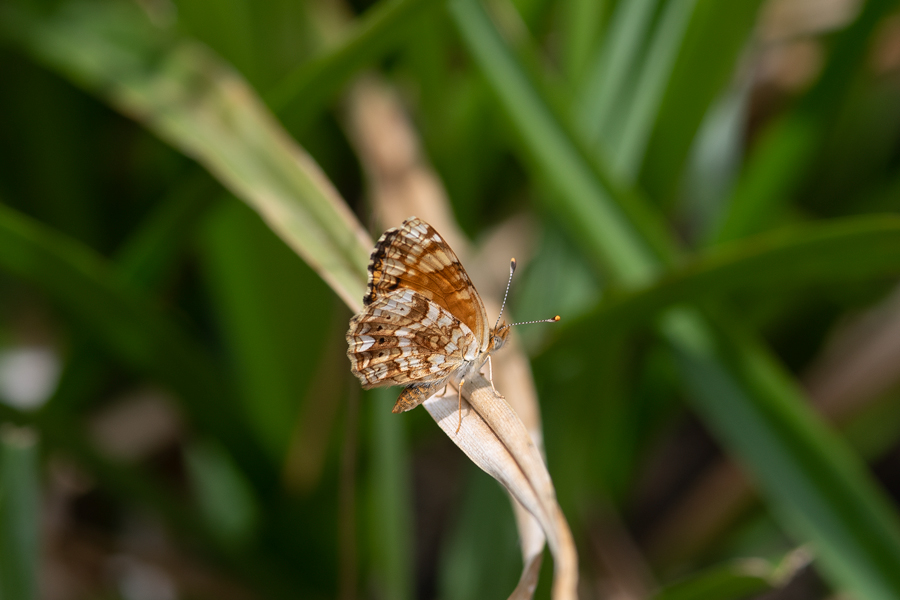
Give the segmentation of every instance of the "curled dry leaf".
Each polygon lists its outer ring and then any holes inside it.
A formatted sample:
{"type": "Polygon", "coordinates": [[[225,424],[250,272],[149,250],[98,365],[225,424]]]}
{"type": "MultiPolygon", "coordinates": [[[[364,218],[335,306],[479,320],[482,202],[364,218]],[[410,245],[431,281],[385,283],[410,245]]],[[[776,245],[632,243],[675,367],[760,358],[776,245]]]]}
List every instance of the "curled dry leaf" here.
{"type": "MultiPolygon", "coordinates": [[[[456,429],[459,423],[457,399],[451,394],[444,397],[432,397],[424,403],[426,409],[445,432],[475,464],[500,482],[509,492],[539,523],[556,561],[553,596],[556,600],[576,598],[577,576],[577,555],[571,533],[559,507],[551,480],[542,457],[522,422],[503,397],[493,392],[488,381],[482,375],[468,380],[463,389],[466,399],[463,404],[463,418],[457,434],[456,429]]],[[[536,580],[535,570],[539,567],[540,553],[531,563],[527,563],[520,582],[511,598],[530,597],[536,580]]]]}
{"type": "MultiPolygon", "coordinates": [[[[537,583],[545,543],[548,539],[557,564],[553,598],[576,598],[577,556],[568,526],[557,504],[553,487],[542,457],[542,436],[539,409],[527,359],[513,341],[495,357],[494,378],[500,389],[510,394],[516,411],[501,396],[495,396],[486,380],[481,376],[464,386],[463,395],[472,402],[457,435],[457,401],[455,397],[433,398],[425,402],[426,409],[453,441],[481,468],[500,481],[510,492],[520,538],[524,565],[520,581],[509,598],[519,600],[531,599],[537,583]]],[[[484,279],[475,262],[467,260],[472,254],[455,224],[443,186],[421,155],[419,142],[395,94],[374,76],[366,76],[355,82],[346,98],[346,111],[348,132],[366,172],[370,198],[380,221],[386,225],[396,224],[413,213],[433,224],[462,258],[463,263],[475,267],[469,271],[476,281],[484,279]]],[[[478,286],[487,307],[493,315],[499,310],[499,301],[486,291],[494,288],[501,290],[505,280],[499,286],[478,286]]]]}

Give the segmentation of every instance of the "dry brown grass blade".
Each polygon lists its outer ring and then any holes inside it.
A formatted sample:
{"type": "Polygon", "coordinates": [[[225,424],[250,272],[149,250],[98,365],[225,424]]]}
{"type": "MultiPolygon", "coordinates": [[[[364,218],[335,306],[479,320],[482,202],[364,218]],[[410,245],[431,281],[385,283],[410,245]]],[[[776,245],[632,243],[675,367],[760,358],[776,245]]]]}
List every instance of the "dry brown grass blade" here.
{"type": "Polygon", "coordinates": [[[540,525],[521,503],[512,498],[511,502],[520,536],[523,559],[523,570],[516,587],[509,597],[509,600],[530,600],[533,596],[538,582],[546,539],[540,525]]]}
{"type": "MultiPolygon", "coordinates": [[[[510,492],[520,537],[524,566],[520,581],[510,598],[525,600],[532,597],[539,573],[545,540],[549,539],[557,564],[553,598],[574,598],[577,581],[577,557],[569,530],[556,501],[551,481],[542,458],[542,437],[538,404],[527,360],[515,343],[511,343],[495,358],[494,381],[514,399],[515,412],[502,398],[496,397],[484,379],[479,377],[477,384],[464,386],[464,397],[471,391],[475,411],[469,411],[460,432],[456,434],[456,398],[433,398],[425,403],[426,408],[453,441],[480,467],[503,483],[510,492]]],[[[490,314],[496,314],[500,306],[494,290],[502,290],[506,280],[495,285],[468,257],[473,256],[464,237],[455,224],[444,189],[434,172],[424,161],[416,135],[396,97],[387,86],[372,77],[364,77],[353,86],[346,99],[347,129],[366,172],[370,197],[377,220],[385,227],[397,225],[409,215],[416,215],[430,223],[440,232],[461,258],[483,297],[490,314]]],[[[504,272],[507,257],[503,255],[504,272]]]]}
{"type": "MultiPolygon", "coordinates": [[[[481,375],[467,382],[463,389],[467,401],[463,405],[463,418],[457,434],[458,419],[457,400],[452,394],[442,397],[433,397],[424,403],[426,409],[448,436],[474,463],[501,483],[509,492],[539,523],[556,561],[553,594],[555,600],[577,598],[577,555],[571,533],[558,505],[552,483],[542,457],[522,422],[503,397],[493,392],[488,381],[481,375]]],[[[531,565],[527,563],[522,579],[527,587],[531,565]]],[[[524,593],[521,585],[516,588],[516,593],[524,593]]],[[[531,597],[514,595],[510,597],[531,597]]]]}

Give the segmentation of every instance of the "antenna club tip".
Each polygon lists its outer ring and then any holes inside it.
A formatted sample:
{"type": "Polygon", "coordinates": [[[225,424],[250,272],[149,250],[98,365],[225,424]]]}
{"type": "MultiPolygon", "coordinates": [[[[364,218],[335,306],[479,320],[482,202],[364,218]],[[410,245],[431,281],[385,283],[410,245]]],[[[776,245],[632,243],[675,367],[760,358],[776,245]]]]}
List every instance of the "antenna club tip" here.
{"type": "Polygon", "coordinates": [[[510,267],[511,271],[515,271],[517,264],[517,262],[515,258],[513,256],[510,261],[510,267]]]}
{"type": "Polygon", "coordinates": [[[561,316],[557,315],[551,320],[555,322],[556,322],[560,321],[560,317],[561,316]]]}

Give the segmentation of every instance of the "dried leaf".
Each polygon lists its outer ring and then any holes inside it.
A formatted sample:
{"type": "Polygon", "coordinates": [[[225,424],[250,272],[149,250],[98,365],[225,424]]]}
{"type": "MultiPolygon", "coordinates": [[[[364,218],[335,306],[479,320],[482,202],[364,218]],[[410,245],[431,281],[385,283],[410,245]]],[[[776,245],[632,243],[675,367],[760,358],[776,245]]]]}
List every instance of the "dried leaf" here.
{"type": "MultiPolygon", "coordinates": [[[[553,593],[554,600],[577,598],[577,555],[571,533],[559,507],[551,480],[541,455],[522,422],[503,397],[493,392],[488,381],[481,375],[466,381],[462,389],[467,401],[463,405],[461,426],[456,434],[458,420],[457,399],[449,395],[445,397],[433,397],[424,403],[426,409],[449,437],[474,463],[501,483],[509,492],[539,523],[556,560],[553,593]]],[[[535,568],[533,559],[526,567],[522,579],[527,587],[530,577],[529,570],[535,568]]],[[[521,595],[521,582],[512,597],[530,597],[521,595]]]]}
{"type": "MultiPolygon", "coordinates": [[[[509,598],[519,600],[532,599],[539,575],[545,541],[549,540],[556,564],[554,599],[576,598],[577,555],[570,531],[556,501],[554,489],[542,457],[540,413],[527,359],[514,342],[507,345],[495,360],[494,379],[514,396],[516,411],[500,396],[494,394],[489,383],[481,376],[466,382],[462,393],[472,404],[465,403],[464,417],[458,434],[457,399],[451,394],[444,398],[432,397],[423,405],[447,434],[473,462],[503,484],[510,493],[520,537],[524,564],[520,581],[509,598]]],[[[456,251],[465,265],[475,266],[469,273],[477,281],[485,279],[475,263],[466,260],[472,253],[454,222],[445,191],[436,175],[421,155],[419,142],[395,95],[386,85],[370,76],[357,80],[347,97],[347,120],[350,138],[356,147],[365,170],[376,215],[385,226],[395,225],[410,215],[419,216],[433,225],[456,251]]],[[[489,312],[497,313],[500,303],[485,286],[478,286],[489,312]]],[[[502,289],[505,281],[493,288],[502,289]]]]}

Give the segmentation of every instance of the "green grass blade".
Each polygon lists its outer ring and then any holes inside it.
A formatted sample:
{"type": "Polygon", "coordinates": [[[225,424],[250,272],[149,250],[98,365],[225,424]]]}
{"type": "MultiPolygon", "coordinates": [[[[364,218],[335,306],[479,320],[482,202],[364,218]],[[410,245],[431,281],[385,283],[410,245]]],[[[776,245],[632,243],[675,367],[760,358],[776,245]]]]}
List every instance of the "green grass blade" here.
{"type": "MultiPolygon", "coordinates": [[[[681,371],[700,415],[708,421],[724,444],[749,466],[785,527],[800,538],[811,540],[819,551],[826,576],[840,587],[845,587],[867,598],[887,598],[900,595],[900,535],[896,515],[890,510],[860,461],[835,439],[805,405],[798,391],[784,382],[777,366],[749,340],[721,346],[708,342],[719,338],[710,325],[693,313],[677,312],[667,319],[663,334],[682,356],[681,371]],[[772,461],[779,461],[792,478],[792,488],[803,493],[786,494],[784,481],[767,473],[772,461]],[[756,387],[746,380],[746,363],[753,364],[758,379],[782,384],[756,387]],[[727,411],[753,421],[753,427],[742,427],[740,420],[727,418],[727,411]],[[761,442],[772,442],[772,455],[759,448],[761,442]],[[826,486],[836,486],[851,492],[830,493],[826,486]],[[740,356],[744,361],[723,361],[719,356],[740,356]]],[[[607,187],[609,179],[599,178],[531,86],[475,0],[455,0],[450,10],[473,57],[488,74],[488,79],[524,144],[522,150],[528,160],[535,162],[542,176],[557,189],[560,202],[552,209],[577,237],[591,240],[586,250],[615,264],[615,273],[624,283],[634,285],[653,277],[660,269],[660,260],[642,235],[647,225],[628,222],[616,208],[597,204],[625,201],[629,195],[607,187]],[[604,238],[612,232],[616,235],[614,242],[604,238]]]]}
{"type": "Polygon", "coordinates": [[[351,308],[359,306],[364,290],[370,241],[336,191],[311,158],[291,141],[251,89],[230,68],[197,44],[175,38],[154,27],[136,6],[100,4],[66,5],[47,18],[9,9],[0,15],[6,35],[20,41],[35,58],[64,74],[134,118],[180,150],[199,161],[230,190],[256,210],[278,234],[320,274],[351,308]]]}
{"type": "Polygon", "coordinates": [[[403,421],[397,419],[386,409],[395,399],[394,391],[386,389],[377,389],[368,393],[369,401],[364,403],[368,408],[372,430],[368,453],[371,457],[371,467],[369,475],[369,505],[371,529],[369,533],[369,555],[376,580],[382,589],[384,597],[407,600],[413,597],[413,546],[411,484],[408,479],[409,459],[403,421]]]}
{"type": "Polygon", "coordinates": [[[768,591],[780,588],[795,577],[798,571],[808,565],[810,559],[809,552],[802,547],[789,552],[776,564],[757,558],[737,559],[704,570],[681,579],[665,586],[652,596],[652,600],[736,600],[758,596],[768,591]]]}
{"type": "Polygon", "coordinates": [[[185,451],[185,461],[188,480],[199,508],[198,512],[206,523],[207,528],[226,549],[231,550],[249,546],[258,525],[259,509],[254,495],[242,473],[236,468],[227,452],[212,440],[191,443],[185,451]]]}
{"type": "MultiPolygon", "coordinates": [[[[594,258],[609,268],[617,279],[628,284],[647,282],[659,271],[659,259],[629,223],[628,217],[640,211],[637,200],[612,183],[611,177],[597,172],[594,164],[585,158],[585,153],[563,130],[559,120],[550,112],[510,53],[480,5],[472,0],[455,0],[448,5],[456,23],[474,58],[489,75],[493,88],[524,141],[522,149],[567,199],[558,205],[559,217],[572,227],[576,237],[594,258]]],[[[649,230],[660,225],[647,222],[644,229],[649,230]]]]}
{"type": "Polygon", "coordinates": [[[785,206],[790,192],[800,182],[813,153],[820,141],[820,128],[811,116],[794,113],[764,132],[757,148],[750,156],[726,207],[726,211],[713,231],[713,243],[719,244],[761,231],[773,221],[780,208],[785,206]]]}
{"type": "Polygon", "coordinates": [[[672,0],[666,4],[650,45],[628,107],[622,107],[623,121],[615,136],[605,145],[614,171],[631,182],[640,167],[655,120],[684,36],[697,0],[672,0]]]}
{"type": "Polygon", "coordinates": [[[562,53],[562,60],[567,79],[571,82],[581,82],[592,56],[594,47],[607,20],[607,14],[610,9],[610,3],[606,0],[574,0],[560,5],[560,37],[563,44],[562,53]]]}
{"type": "Polygon", "coordinates": [[[503,598],[514,588],[521,569],[522,560],[514,520],[508,509],[509,499],[502,488],[481,472],[471,469],[467,473],[468,484],[457,508],[454,521],[450,527],[440,560],[439,597],[448,600],[465,600],[473,598],[503,598]]]}
{"type": "Polygon", "coordinates": [[[241,0],[223,0],[210,5],[200,0],[178,0],[172,10],[177,10],[179,26],[192,36],[213,48],[247,78],[255,79],[258,69],[256,63],[258,59],[253,27],[256,15],[251,3],[241,0]]]}
{"type": "Polygon", "coordinates": [[[335,335],[332,323],[336,305],[330,291],[320,278],[245,205],[233,198],[221,204],[207,219],[200,235],[198,267],[209,295],[217,330],[225,347],[246,420],[275,463],[283,460],[298,414],[298,401],[306,399],[313,379],[322,362],[321,348],[328,335],[335,335]]]}
{"type": "Polygon", "coordinates": [[[139,373],[150,375],[179,394],[193,419],[209,431],[214,432],[240,452],[250,473],[264,480],[274,475],[267,473],[259,449],[248,438],[241,419],[234,415],[227,382],[203,347],[178,324],[121,282],[110,265],[89,249],[0,204],[0,268],[39,287],[98,340],[107,352],[139,373]]]}
{"type": "Polygon", "coordinates": [[[576,103],[575,114],[584,138],[593,147],[603,140],[603,133],[609,131],[610,121],[615,117],[615,108],[624,104],[621,97],[629,81],[629,76],[635,69],[658,0],[635,0],[618,3],[609,25],[608,31],[593,60],[582,91],[576,103]]]}
{"type": "Polygon", "coordinates": [[[359,70],[376,61],[389,50],[398,46],[415,26],[417,20],[435,8],[435,3],[424,0],[390,0],[377,3],[371,10],[363,15],[339,47],[330,50],[302,65],[282,80],[265,98],[275,112],[287,119],[292,130],[303,129],[321,109],[324,104],[359,70]]]}
{"type": "Polygon", "coordinates": [[[753,597],[773,589],[774,572],[772,568],[761,561],[736,561],[732,563],[711,568],[667,586],[652,596],[652,600],[737,600],[753,597]]]}
{"type": "Polygon", "coordinates": [[[884,216],[847,218],[824,223],[790,228],[753,237],[718,248],[715,252],[701,255],[649,286],[609,297],[596,310],[571,324],[568,335],[584,342],[623,332],[651,322],[664,310],[679,304],[694,304],[720,300],[726,295],[748,290],[777,290],[781,292],[815,284],[846,284],[870,278],[900,274],[900,218],[893,215],[884,216]]]}
{"type": "Polygon", "coordinates": [[[683,169],[698,130],[710,106],[730,82],[738,59],[757,20],[757,16],[762,0],[733,0],[725,3],[707,0],[699,0],[671,73],[665,93],[656,113],[656,121],[645,151],[640,178],[649,195],[661,201],[670,198],[676,193],[683,169]]]}
{"type": "Polygon", "coordinates": [[[736,335],[711,336],[698,314],[684,310],[667,314],[662,330],[672,343],[692,393],[691,398],[714,431],[728,441],[769,497],[771,507],[790,534],[813,541],[823,575],[838,587],[850,590],[859,597],[874,600],[887,600],[900,594],[900,538],[897,518],[861,464],[845,445],[818,420],[790,378],[751,339],[736,335]]]}
{"type": "Polygon", "coordinates": [[[7,424],[0,431],[0,597],[4,600],[33,600],[37,598],[38,586],[38,550],[41,503],[40,499],[37,444],[36,435],[31,429],[14,427],[7,424]]]}
{"type": "Polygon", "coordinates": [[[185,251],[186,246],[218,194],[219,189],[214,180],[206,173],[199,170],[185,181],[175,185],[172,193],[161,199],[150,215],[142,221],[140,229],[134,232],[116,252],[116,270],[123,279],[140,288],[153,289],[168,275],[178,256],[185,251]]]}
{"type": "Polygon", "coordinates": [[[778,214],[807,171],[828,127],[844,100],[858,71],[864,66],[868,56],[869,44],[877,28],[888,14],[898,6],[897,0],[869,0],[864,6],[857,19],[838,37],[831,51],[831,57],[817,83],[806,95],[796,110],[771,125],[754,148],[713,237],[715,243],[731,240],[763,230],[778,214]]]}

